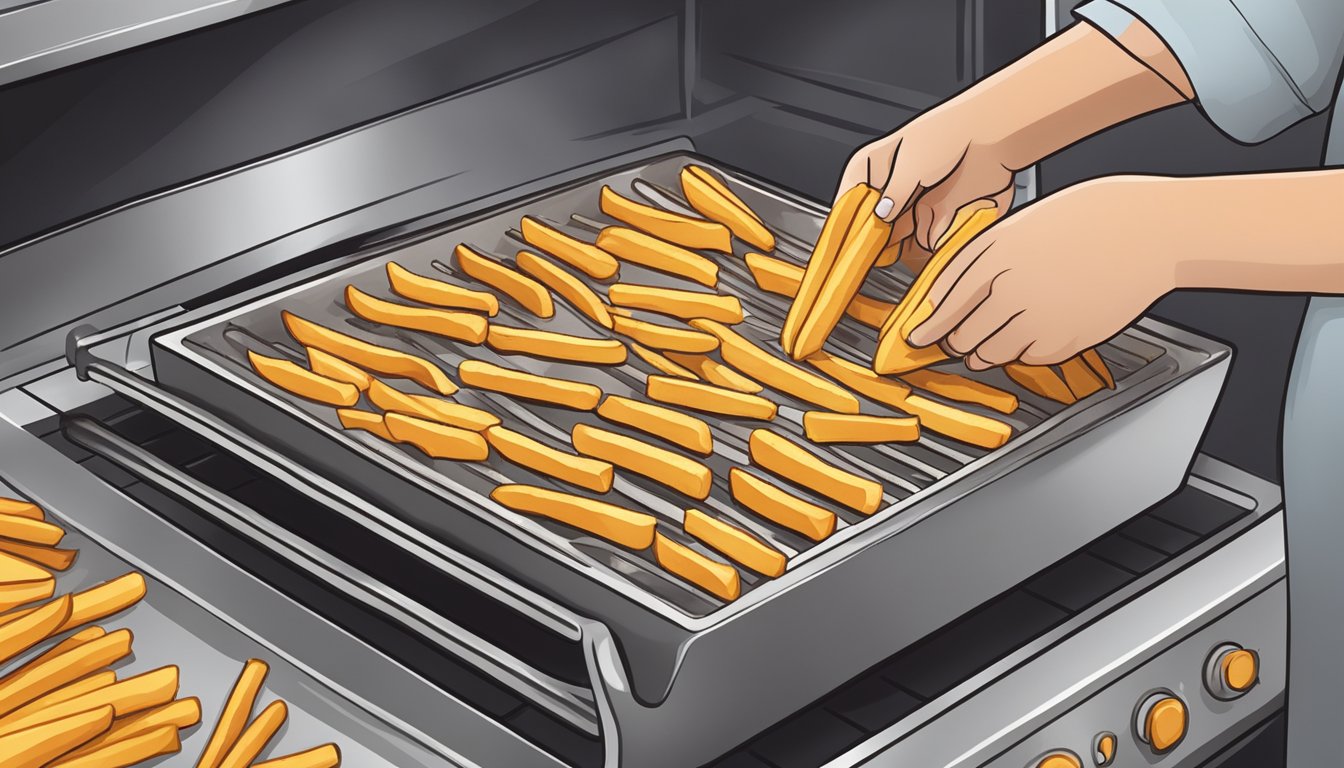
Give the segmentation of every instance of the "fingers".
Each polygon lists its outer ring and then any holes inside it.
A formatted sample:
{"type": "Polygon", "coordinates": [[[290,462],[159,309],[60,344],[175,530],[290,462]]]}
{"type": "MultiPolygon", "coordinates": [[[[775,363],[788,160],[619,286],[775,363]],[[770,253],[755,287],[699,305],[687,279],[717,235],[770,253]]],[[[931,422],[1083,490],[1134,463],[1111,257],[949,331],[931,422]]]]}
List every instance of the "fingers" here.
{"type": "Polygon", "coordinates": [[[902,162],[899,153],[894,155],[889,177],[880,188],[882,196],[874,210],[874,214],[884,221],[893,222],[900,216],[908,214],[912,202],[922,190],[920,182],[921,171],[914,162],[902,162]]]}
{"type": "Polygon", "coordinates": [[[946,266],[930,288],[926,299],[936,307],[931,315],[910,333],[908,341],[916,347],[928,346],[943,338],[962,323],[989,295],[993,282],[999,274],[992,271],[993,267],[984,266],[984,255],[990,251],[993,244],[992,237],[983,232],[973,240],[946,266]]]}
{"type": "Polygon", "coordinates": [[[866,183],[880,190],[889,180],[896,151],[899,146],[899,139],[892,136],[885,136],[860,148],[848,161],[834,195],[833,202],[837,202],[842,195],[860,183],[866,183]]]}
{"type": "Polygon", "coordinates": [[[1019,360],[1033,341],[1028,321],[1019,313],[1001,328],[980,344],[963,359],[968,368],[978,371],[1000,366],[1019,360]]]}
{"type": "Polygon", "coordinates": [[[942,347],[960,357],[968,355],[988,339],[993,336],[1020,313],[1000,297],[993,295],[992,286],[985,299],[958,325],[944,339],[942,347]]]}

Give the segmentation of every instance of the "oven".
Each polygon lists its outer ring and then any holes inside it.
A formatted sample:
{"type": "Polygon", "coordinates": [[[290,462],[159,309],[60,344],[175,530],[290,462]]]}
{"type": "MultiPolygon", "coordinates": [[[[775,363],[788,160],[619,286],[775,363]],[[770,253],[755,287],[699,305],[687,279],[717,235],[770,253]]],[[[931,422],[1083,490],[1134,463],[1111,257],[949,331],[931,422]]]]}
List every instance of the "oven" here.
{"type": "MultiPolygon", "coordinates": [[[[715,442],[704,509],[749,531],[788,557],[776,579],[740,569],[740,594],[730,600],[668,575],[651,556],[499,507],[490,488],[544,479],[497,458],[469,467],[340,427],[332,409],[287,395],[248,368],[248,351],[302,361],[284,312],[456,369],[467,358],[585,380],[607,393],[640,397],[650,369],[635,359],[590,373],[367,323],[340,303],[346,286],[387,297],[387,263],[443,277],[459,242],[505,258],[520,247],[519,219],[531,215],[587,240],[610,221],[596,203],[603,185],[665,211],[690,211],[676,180],[688,163],[711,169],[777,234],[776,257],[802,264],[816,239],[835,172],[854,145],[909,118],[1039,42],[1062,9],[1025,0],[811,4],[665,2],[389,2],[167,3],[113,19],[79,12],[77,0],[52,0],[0,9],[0,34],[24,44],[1,72],[0,109],[17,117],[1,129],[0,228],[0,482],[76,531],[95,580],[118,566],[144,571],[159,597],[133,611],[188,670],[217,675],[220,659],[272,659],[308,733],[336,734],[351,765],[610,766],[1189,766],[1222,764],[1280,716],[1286,668],[1285,565],[1272,424],[1254,435],[1232,409],[1252,392],[1267,415],[1274,386],[1248,372],[1233,320],[1165,305],[1099,350],[1117,385],[1067,407],[1030,393],[996,371],[981,379],[1018,397],[1009,444],[990,451],[926,432],[916,444],[826,447],[824,459],[882,485],[881,509],[867,515],[836,509],[836,531],[820,543],[737,510],[723,476],[747,462],[752,424],[705,416],[715,442]]],[[[740,243],[717,260],[720,290],[741,297],[744,336],[766,347],[789,303],[757,287],[740,243]]],[[[584,414],[465,390],[458,401],[496,413],[533,438],[562,440],[584,414]]],[[[623,477],[607,497],[654,515],[660,533],[694,548],[681,529],[688,501],[642,478],[623,477]]],[[[1020,176],[1022,199],[1057,186],[1102,151],[1085,145],[1020,176]]],[[[831,348],[856,360],[871,352],[872,331],[846,319],[831,348]]],[[[805,402],[779,392],[775,431],[800,441],[805,402]]],[[[896,270],[869,281],[873,295],[900,296],[911,277],[896,270]]],[[[581,332],[586,320],[559,302],[546,328],[581,332]]],[[[665,275],[622,266],[622,280],[673,286],[665,275]]],[[[504,307],[498,320],[520,326],[536,320],[504,307]]]]}

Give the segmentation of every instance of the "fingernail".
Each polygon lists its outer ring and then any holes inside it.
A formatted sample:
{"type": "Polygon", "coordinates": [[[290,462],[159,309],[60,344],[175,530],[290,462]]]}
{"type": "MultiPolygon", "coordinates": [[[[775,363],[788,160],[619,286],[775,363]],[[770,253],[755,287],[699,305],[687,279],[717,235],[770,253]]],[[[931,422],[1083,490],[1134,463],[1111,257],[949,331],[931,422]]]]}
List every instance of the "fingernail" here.
{"type": "Polygon", "coordinates": [[[933,339],[926,339],[927,332],[925,330],[925,326],[921,325],[912,331],[906,340],[912,345],[918,347],[923,347],[933,342],[933,339]]]}
{"type": "Polygon", "coordinates": [[[875,206],[874,213],[878,218],[885,219],[891,214],[895,206],[894,201],[887,197],[883,197],[875,206]]]}

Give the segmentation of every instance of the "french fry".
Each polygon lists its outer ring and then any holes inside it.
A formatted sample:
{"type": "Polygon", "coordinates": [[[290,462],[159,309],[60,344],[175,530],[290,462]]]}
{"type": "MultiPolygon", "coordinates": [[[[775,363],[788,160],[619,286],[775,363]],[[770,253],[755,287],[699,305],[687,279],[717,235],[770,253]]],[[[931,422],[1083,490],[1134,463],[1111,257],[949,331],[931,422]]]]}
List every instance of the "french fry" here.
{"type": "Polygon", "coordinates": [[[612,318],[605,304],[595,292],[579,279],[561,267],[541,256],[527,251],[518,251],[516,261],[520,270],[562,297],[583,314],[606,329],[612,329],[612,318]]]}
{"type": "Polygon", "coordinates": [[[1076,356],[1059,365],[1059,369],[1067,386],[1075,398],[1081,399],[1105,388],[1106,384],[1101,378],[1081,356],[1076,356]]]}
{"type": "Polygon", "coordinates": [[[889,244],[878,256],[875,262],[875,267],[882,268],[888,267],[893,265],[899,261],[905,247],[906,239],[902,239],[889,244]]]}
{"type": "Polygon", "coordinates": [[[554,305],[549,292],[537,281],[472,250],[460,243],[453,252],[460,269],[470,277],[507,295],[533,314],[541,318],[551,318],[554,314],[554,305]]]}
{"type": "Polygon", "coordinates": [[[44,511],[38,506],[30,501],[0,497],[0,515],[6,515],[41,521],[45,519],[44,511]]]}
{"type": "Polygon", "coordinates": [[[997,208],[988,208],[975,211],[961,228],[955,231],[936,248],[928,263],[913,283],[881,330],[873,367],[876,372],[883,374],[900,374],[932,365],[947,359],[947,354],[937,345],[920,348],[911,347],[906,337],[919,325],[930,317],[934,308],[928,297],[928,292],[936,279],[961,249],[996,220],[997,208]]]}
{"type": "Polygon", "coordinates": [[[618,194],[608,186],[604,186],[600,196],[600,207],[603,213],[660,239],[694,250],[713,250],[728,254],[732,254],[731,231],[723,224],[690,217],[642,204],[618,194]]]}
{"type": "Polygon", "coordinates": [[[0,536],[15,540],[42,546],[54,546],[60,543],[64,535],[64,530],[57,526],[45,521],[12,515],[0,515],[0,536]]]}
{"type": "Polygon", "coordinates": [[[498,300],[492,293],[469,289],[413,273],[395,262],[388,262],[386,268],[389,284],[393,291],[402,297],[423,303],[450,309],[462,309],[483,312],[490,316],[496,315],[499,310],[498,300]]]}
{"type": "Polygon", "coordinates": [[[396,441],[388,431],[382,414],[360,409],[343,408],[336,411],[337,418],[345,430],[361,430],[366,431],[384,440],[391,442],[396,441]]]}
{"type": "Polygon", "coordinates": [[[108,705],[49,721],[28,729],[0,736],[0,764],[8,768],[40,768],[108,730],[114,718],[114,709],[108,705]]]}
{"type": "Polygon", "coordinates": [[[951,400],[979,404],[1004,414],[1012,414],[1019,406],[1018,398],[1011,393],[993,386],[956,374],[927,369],[908,372],[900,377],[903,381],[915,387],[951,400]]]}
{"type": "Polygon", "coordinates": [[[805,321],[812,312],[826,280],[839,254],[859,210],[871,197],[877,195],[876,190],[865,184],[859,184],[843,194],[836,202],[825,221],[781,330],[781,345],[786,353],[791,353],[805,321]]]}
{"type": "Polygon", "coordinates": [[[598,407],[597,414],[602,418],[649,434],[703,455],[710,455],[713,451],[713,442],[709,425],[700,419],[668,408],[614,395],[608,395],[598,407]]]}
{"type": "Polygon", "coordinates": [[[788,563],[784,554],[745,531],[733,525],[715,518],[697,509],[686,509],[683,526],[685,532],[741,565],[771,578],[775,578],[783,574],[788,563]]]}
{"type": "Polygon", "coordinates": [[[471,344],[479,344],[484,340],[488,321],[480,315],[464,311],[409,306],[383,300],[368,294],[351,285],[347,285],[345,292],[345,302],[348,309],[355,315],[371,322],[428,333],[471,344]]]}
{"type": "Polygon", "coordinates": [[[438,422],[398,413],[388,413],[384,418],[388,431],[396,441],[413,445],[432,458],[459,461],[484,461],[489,456],[489,448],[483,436],[477,432],[446,425],[438,422]]]}
{"type": "Polygon", "coordinates": [[[402,414],[437,422],[452,427],[479,432],[500,423],[500,418],[487,411],[431,396],[408,394],[394,388],[376,379],[370,387],[368,395],[371,402],[383,411],[402,414]]]}
{"type": "Polygon", "coordinates": [[[808,358],[809,364],[850,389],[871,400],[897,408],[902,408],[906,397],[911,393],[911,387],[896,380],[882,377],[867,368],[822,351],[808,358]]]}
{"type": "Polygon", "coordinates": [[[55,578],[51,578],[38,582],[29,582],[14,584],[0,585],[0,610],[8,610],[13,608],[49,598],[55,593],[55,578]]]}
{"type": "Polygon", "coordinates": [[[1091,348],[1080,354],[1082,358],[1092,370],[1104,383],[1108,389],[1115,389],[1116,387],[1114,376],[1100,355],[1096,348],[1091,348]]]}
{"type": "Polygon", "coordinates": [[[749,510],[766,519],[815,541],[821,541],[833,533],[836,525],[836,515],[832,512],[787,492],[740,468],[734,466],[730,471],[730,485],[734,499],[749,510]]]}
{"type": "Polygon", "coordinates": [[[669,327],[632,318],[618,316],[613,319],[613,330],[617,333],[624,335],[650,348],[667,352],[694,353],[704,353],[718,348],[719,342],[717,338],[703,332],[669,327]]]}
{"type": "Polygon", "coordinates": [[[618,340],[585,338],[556,332],[491,325],[486,340],[487,345],[496,351],[505,354],[523,354],[536,357],[569,361],[592,365],[619,365],[627,360],[627,350],[624,344],[618,340]]]}
{"type": "Polygon", "coordinates": [[[760,396],[735,391],[707,384],[671,377],[649,376],[646,383],[646,395],[653,400],[715,414],[768,421],[773,420],[778,412],[776,404],[760,396]]]}
{"type": "MultiPolygon", "coordinates": [[[[84,645],[107,635],[106,631],[98,626],[92,626],[76,632],[48,649],[25,664],[24,667],[34,667],[38,664],[48,661],[62,654],[84,645]]],[[[9,680],[17,671],[5,677],[0,683],[9,680]]]]}
{"type": "Polygon", "coordinates": [[[442,370],[425,359],[396,350],[369,343],[348,335],[311,322],[282,310],[282,319],[289,333],[302,345],[317,348],[344,359],[366,370],[392,377],[407,378],[441,394],[451,395],[458,389],[442,370]]]}
{"type": "Polygon", "coordinates": [[[723,295],[644,285],[618,283],[609,287],[608,296],[611,302],[617,306],[648,311],[685,319],[704,318],[730,324],[741,322],[744,316],[740,301],[736,297],[723,295]]]}
{"type": "Polygon", "coordinates": [[[919,420],[915,417],[894,417],[841,414],[819,411],[809,411],[804,414],[803,421],[806,438],[815,443],[842,443],[869,444],[899,442],[916,442],[919,438],[919,420]]]}
{"type": "Polygon", "coordinates": [[[341,764],[341,754],[338,747],[333,744],[326,744],[321,746],[299,753],[255,763],[251,768],[338,768],[341,764]]]}
{"type": "Polygon", "coordinates": [[[0,665],[50,636],[71,616],[72,600],[69,595],[62,596],[34,609],[26,615],[6,623],[0,626],[0,665]]]}
{"type": "MultiPolygon", "coordinates": [[[[70,595],[71,608],[67,619],[48,635],[60,634],[87,623],[100,620],[130,607],[143,598],[146,592],[144,577],[137,572],[132,572],[92,588],[70,595]]],[[[42,606],[17,610],[0,616],[0,627],[6,627],[12,623],[30,616],[37,611],[50,606],[42,606]]]]}
{"type": "Polygon", "coordinates": [[[659,533],[655,535],[653,547],[655,558],[659,565],[674,575],[725,601],[731,602],[741,595],[740,575],[733,566],[715,561],[686,546],[674,541],[659,533]]]}
{"type": "Polygon", "coordinates": [[[690,322],[693,327],[718,337],[720,341],[720,355],[725,362],[752,378],[769,387],[825,409],[845,413],[859,413],[859,402],[853,394],[816,375],[775,357],[726,326],[707,319],[697,319],[690,322]]]}
{"type": "Polygon", "coordinates": [[[597,245],[624,261],[688,279],[710,288],[717,286],[719,268],[716,263],[695,252],[628,227],[613,226],[602,229],[596,240],[597,245]]]}
{"type": "Polygon", "coordinates": [[[772,251],[775,247],[775,237],[765,226],[761,218],[721,181],[704,168],[696,165],[688,165],[682,169],[680,176],[682,191],[692,208],[708,219],[722,223],[741,240],[764,251],[772,251]]]}
{"type": "Polygon", "coordinates": [[[800,360],[820,350],[858,292],[891,233],[891,225],[876,216],[873,210],[879,196],[875,191],[861,202],[854,221],[839,250],[811,309],[800,325],[797,336],[789,351],[794,360],[800,360]]]}
{"type": "Polygon", "coordinates": [[[907,396],[900,408],[919,418],[922,428],[983,448],[990,449],[1001,447],[1012,436],[1012,429],[1009,424],[916,395],[907,396]]]}
{"type": "Polygon", "coordinates": [[[67,570],[74,562],[78,555],[78,550],[70,549],[61,549],[29,544],[21,542],[5,540],[0,540],[0,552],[18,556],[53,570],[60,571],[67,570]]]}
{"type": "Polygon", "coordinates": [[[548,403],[577,410],[594,410],[602,397],[602,390],[594,385],[557,378],[537,375],[498,366],[481,361],[470,360],[460,363],[458,374],[466,386],[548,403]]]}
{"type": "Polygon", "coordinates": [[[631,510],[612,504],[558,491],[528,485],[500,485],[491,494],[492,500],[516,512],[543,517],[584,531],[622,546],[635,550],[645,549],[652,545],[657,520],[651,515],[631,510]]]}
{"type": "Polygon", "coordinates": [[[372,377],[365,371],[343,359],[317,348],[305,347],[310,370],[314,373],[332,380],[345,382],[351,384],[361,391],[367,390],[372,377]]]}
{"type": "Polygon", "coordinates": [[[247,358],[254,371],[264,379],[289,393],[324,404],[347,407],[359,401],[359,390],[355,385],[323,376],[303,368],[288,360],[261,355],[248,349],[247,358]]]}
{"type": "Polygon", "coordinates": [[[572,454],[558,450],[522,434],[500,426],[493,426],[485,431],[485,436],[491,447],[506,459],[525,468],[598,493],[604,493],[610,490],[614,479],[614,468],[609,462],[572,454]]]}
{"type": "Polygon", "coordinates": [[[262,660],[250,659],[244,666],[226,701],[209,740],[195,768],[218,768],[239,737],[251,716],[254,705],[269,670],[268,664],[262,660]]]}
{"type": "Polygon", "coordinates": [[[1032,366],[1020,363],[1009,363],[1003,367],[1004,373],[1012,380],[1035,394],[1067,405],[1074,403],[1077,399],[1062,377],[1048,366],[1032,366]]]}
{"type": "Polygon", "coordinates": [[[30,704],[0,719],[0,735],[12,733],[54,719],[107,705],[112,706],[118,717],[133,714],[173,701],[178,691],[179,675],[177,666],[167,666],[97,688],[60,702],[37,708],[30,704]]]}
{"type": "MultiPolygon", "coordinates": [[[[76,698],[107,687],[117,682],[117,674],[114,670],[106,669],[85,676],[52,691],[26,704],[5,716],[7,720],[25,719],[76,698]]],[[[4,728],[0,728],[0,733],[4,732],[4,728]]]]}
{"type": "Polygon", "coordinates": [[[576,424],[571,431],[571,442],[579,453],[611,463],[660,483],[689,496],[702,500],[708,497],[713,477],[710,468],[699,462],[672,451],[614,432],[585,424],[576,424]]]}
{"type": "Polygon", "coordinates": [[[781,477],[866,515],[875,513],[882,503],[883,489],[881,483],[859,476],[828,463],[784,437],[764,429],[755,429],[749,439],[749,452],[752,463],[781,477]]]}
{"type": "Polygon", "coordinates": [[[59,654],[51,656],[44,655],[24,665],[0,681],[0,716],[6,716],[40,698],[114,663],[130,654],[133,638],[129,630],[121,629],[92,640],[59,654]]]}
{"type": "Polygon", "coordinates": [[[523,238],[527,243],[557,258],[592,278],[602,280],[613,276],[619,271],[619,265],[615,258],[597,245],[584,242],[568,235],[529,216],[523,216],[520,227],[523,238]]]}
{"type": "Polygon", "coordinates": [[[44,582],[52,578],[52,574],[48,571],[33,563],[7,553],[0,552],[0,583],[7,585],[13,585],[37,582],[44,582]]]}
{"type": "Polygon", "coordinates": [[[172,726],[165,726],[109,743],[96,750],[77,756],[66,757],[49,764],[50,768],[128,768],[155,757],[180,752],[181,746],[178,729],[172,726]]]}
{"type": "MultiPolygon", "coordinates": [[[[746,255],[745,260],[758,287],[768,292],[792,298],[797,294],[804,272],[802,268],[779,259],[752,252],[746,255]]],[[[856,294],[845,309],[846,314],[862,324],[875,329],[880,329],[897,305],[861,294],[856,294]]]]}
{"type": "Polygon", "coordinates": [[[242,732],[232,747],[219,764],[219,768],[249,768],[287,719],[288,709],[284,701],[276,700],[267,705],[258,715],[242,732]]]}
{"type": "Polygon", "coordinates": [[[763,386],[733,369],[703,354],[689,354],[668,352],[668,357],[676,364],[684,366],[706,382],[721,387],[748,394],[757,394],[764,390],[763,386]]]}
{"type": "Polygon", "coordinates": [[[201,721],[201,708],[199,700],[195,696],[183,699],[178,699],[166,704],[132,715],[115,719],[108,731],[75,750],[62,759],[67,760],[88,755],[103,747],[167,727],[177,730],[192,727],[201,721]]]}
{"type": "Polygon", "coordinates": [[[693,380],[697,379],[696,374],[662,354],[633,342],[629,345],[638,357],[663,374],[670,376],[693,380]]]}

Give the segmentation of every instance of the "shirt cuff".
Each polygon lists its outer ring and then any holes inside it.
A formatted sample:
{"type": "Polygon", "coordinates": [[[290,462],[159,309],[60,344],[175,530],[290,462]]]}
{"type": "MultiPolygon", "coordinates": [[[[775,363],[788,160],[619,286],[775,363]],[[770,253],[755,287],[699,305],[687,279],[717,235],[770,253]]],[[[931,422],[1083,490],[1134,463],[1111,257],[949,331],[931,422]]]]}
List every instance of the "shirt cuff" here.
{"type": "Polygon", "coordinates": [[[1162,39],[1183,67],[1193,87],[1197,105],[1218,128],[1236,140],[1246,143],[1261,142],[1313,113],[1286,72],[1230,0],[1092,0],[1073,12],[1115,40],[1135,21],[1142,21],[1162,39]]]}

